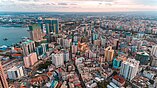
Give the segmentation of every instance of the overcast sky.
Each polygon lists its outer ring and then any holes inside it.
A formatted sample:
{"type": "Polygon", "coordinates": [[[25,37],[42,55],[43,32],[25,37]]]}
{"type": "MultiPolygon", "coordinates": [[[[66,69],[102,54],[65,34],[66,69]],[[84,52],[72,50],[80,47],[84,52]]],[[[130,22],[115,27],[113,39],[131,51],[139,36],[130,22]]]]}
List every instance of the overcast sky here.
{"type": "Polygon", "coordinates": [[[0,11],[4,11],[21,12],[111,12],[128,11],[157,11],[157,0],[0,0],[0,11]]]}

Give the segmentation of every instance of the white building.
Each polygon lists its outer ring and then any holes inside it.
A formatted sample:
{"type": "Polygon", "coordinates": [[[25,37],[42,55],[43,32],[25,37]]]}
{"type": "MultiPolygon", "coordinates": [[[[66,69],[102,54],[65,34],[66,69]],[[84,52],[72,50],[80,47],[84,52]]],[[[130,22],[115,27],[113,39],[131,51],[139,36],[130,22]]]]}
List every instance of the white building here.
{"type": "Polygon", "coordinates": [[[151,66],[157,66],[157,44],[156,46],[152,46],[151,54],[152,58],[151,66]]]}
{"type": "Polygon", "coordinates": [[[53,53],[52,56],[52,62],[56,67],[60,66],[64,64],[64,57],[63,53],[53,53]]]}
{"type": "Polygon", "coordinates": [[[120,73],[125,79],[132,80],[136,75],[138,71],[139,65],[140,62],[135,60],[136,59],[130,59],[130,57],[127,61],[123,61],[121,65],[120,72],[120,73]]]}
{"type": "Polygon", "coordinates": [[[156,46],[152,46],[151,55],[157,57],[157,44],[156,46]]]}
{"type": "Polygon", "coordinates": [[[14,67],[10,69],[7,71],[8,77],[10,79],[18,79],[22,77],[23,75],[24,77],[23,67],[21,66],[14,66],[14,67]]]}
{"type": "Polygon", "coordinates": [[[66,47],[70,47],[71,43],[72,40],[70,39],[63,39],[63,46],[66,47]]]}
{"type": "Polygon", "coordinates": [[[101,45],[104,46],[106,45],[106,39],[103,37],[101,37],[101,45]]]}

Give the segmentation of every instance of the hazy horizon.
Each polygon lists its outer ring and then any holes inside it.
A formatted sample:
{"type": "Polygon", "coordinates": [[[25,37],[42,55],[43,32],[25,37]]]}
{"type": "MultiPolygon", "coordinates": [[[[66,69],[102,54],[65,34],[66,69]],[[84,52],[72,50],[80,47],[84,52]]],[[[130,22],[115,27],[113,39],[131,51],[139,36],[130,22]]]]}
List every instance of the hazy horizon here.
{"type": "Polygon", "coordinates": [[[43,0],[0,0],[0,11],[3,12],[123,12],[140,11],[157,11],[157,1],[155,0],[45,0],[47,1],[43,0]]]}

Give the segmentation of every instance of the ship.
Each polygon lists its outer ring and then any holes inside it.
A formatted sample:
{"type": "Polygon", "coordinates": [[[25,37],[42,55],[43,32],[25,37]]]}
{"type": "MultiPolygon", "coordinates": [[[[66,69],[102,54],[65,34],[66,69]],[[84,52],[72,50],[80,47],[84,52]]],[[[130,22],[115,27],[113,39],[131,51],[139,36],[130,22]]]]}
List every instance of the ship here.
{"type": "Polygon", "coordinates": [[[9,39],[5,38],[2,40],[6,41],[9,39]]]}

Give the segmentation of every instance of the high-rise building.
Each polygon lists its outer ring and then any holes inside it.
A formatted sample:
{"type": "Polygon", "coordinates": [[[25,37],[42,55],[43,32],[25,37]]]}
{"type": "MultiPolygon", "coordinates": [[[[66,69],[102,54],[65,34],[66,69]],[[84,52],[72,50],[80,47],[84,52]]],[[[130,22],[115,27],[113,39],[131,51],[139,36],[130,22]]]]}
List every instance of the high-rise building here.
{"type": "Polygon", "coordinates": [[[44,22],[45,24],[46,31],[47,37],[47,41],[49,42],[53,42],[54,40],[54,38],[52,38],[52,34],[58,34],[59,30],[59,23],[57,19],[47,18],[46,18],[44,22]],[[53,39],[53,40],[52,41],[52,39],[53,39]]]}
{"type": "Polygon", "coordinates": [[[151,55],[152,57],[151,66],[157,66],[157,46],[152,46],[151,55]]]}
{"type": "Polygon", "coordinates": [[[140,62],[134,59],[129,59],[131,58],[127,59],[127,61],[123,61],[120,68],[120,74],[126,79],[130,81],[136,76],[138,72],[139,64],[140,62]]]}
{"type": "Polygon", "coordinates": [[[41,45],[36,48],[36,50],[35,50],[38,56],[43,55],[48,51],[48,44],[46,43],[42,43],[41,45]]]}
{"type": "Polygon", "coordinates": [[[22,47],[23,55],[26,56],[35,51],[35,42],[31,40],[27,40],[24,42],[22,42],[21,47],[22,47]]]}
{"type": "Polygon", "coordinates": [[[103,35],[101,38],[101,46],[105,47],[106,43],[106,39],[103,35]]]}
{"type": "Polygon", "coordinates": [[[63,51],[64,61],[67,61],[65,62],[69,61],[69,51],[68,50],[65,50],[63,51]]]}
{"type": "Polygon", "coordinates": [[[124,56],[120,56],[116,58],[113,60],[113,67],[117,69],[120,67],[122,62],[126,60],[126,57],[124,56]]]}
{"type": "Polygon", "coordinates": [[[52,56],[52,63],[57,67],[62,66],[64,63],[64,57],[62,52],[57,52],[59,53],[53,53],[52,56]]]}
{"type": "Polygon", "coordinates": [[[1,62],[0,63],[0,88],[10,88],[8,86],[8,82],[7,81],[2,67],[1,62]]]}
{"type": "Polygon", "coordinates": [[[156,46],[152,46],[151,55],[157,57],[157,44],[156,46]]]}
{"type": "Polygon", "coordinates": [[[41,25],[39,24],[33,24],[29,26],[29,28],[30,36],[32,40],[37,42],[38,41],[43,39],[43,33],[41,27],[41,25]]]}
{"type": "Polygon", "coordinates": [[[70,39],[63,39],[63,46],[66,47],[70,47],[71,43],[72,40],[70,39]]]}
{"type": "Polygon", "coordinates": [[[112,46],[110,46],[106,48],[105,51],[105,56],[104,57],[105,61],[112,61],[113,60],[114,50],[113,51],[112,46]]]}
{"type": "Polygon", "coordinates": [[[24,64],[26,68],[28,68],[33,65],[38,61],[37,55],[34,51],[34,53],[32,53],[22,59],[24,59],[24,64]]]}
{"type": "Polygon", "coordinates": [[[8,77],[10,79],[18,79],[22,77],[23,75],[24,77],[24,73],[23,68],[22,66],[14,66],[14,67],[10,69],[7,71],[8,77]]]}
{"type": "Polygon", "coordinates": [[[56,34],[58,34],[59,30],[59,23],[57,19],[56,19],[49,18],[45,19],[46,30],[47,32],[46,33],[48,34],[52,32],[56,34]]]}

